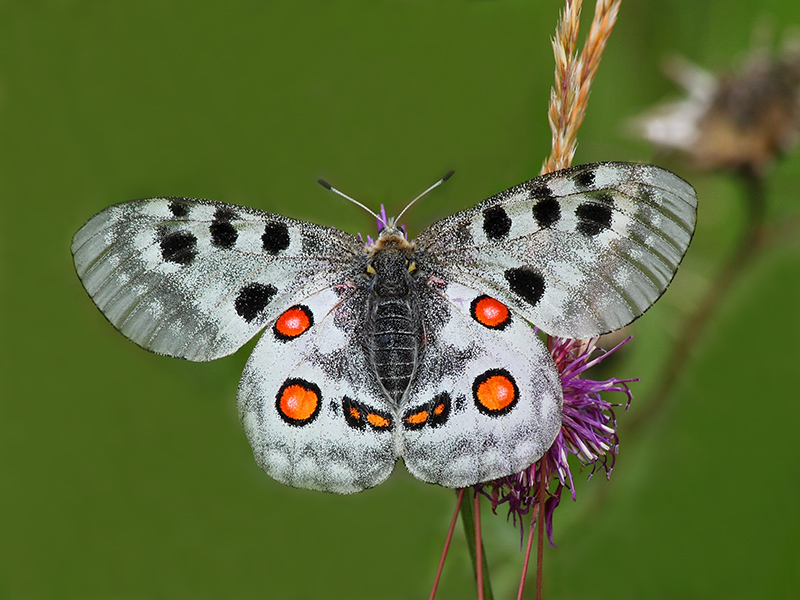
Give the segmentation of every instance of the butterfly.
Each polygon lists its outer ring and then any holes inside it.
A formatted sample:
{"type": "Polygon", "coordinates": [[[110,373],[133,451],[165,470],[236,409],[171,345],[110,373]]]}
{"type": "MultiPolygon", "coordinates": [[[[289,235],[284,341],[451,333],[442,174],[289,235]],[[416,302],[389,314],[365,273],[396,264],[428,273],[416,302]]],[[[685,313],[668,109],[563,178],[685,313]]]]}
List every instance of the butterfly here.
{"type": "Polygon", "coordinates": [[[238,412],[258,464],[273,478],[290,486],[348,494],[378,485],[389,477],[399,457],[419,480],[457,489],[519,472],[541,458],[560,431],[563,393],[555,363],[533,326],[550,336],[583,339],[620,329],[645,312],[668,287],[690,243],[696,220],[696,195],[692,186],[671,172],[652,165],[602,162],[569,168],[526,181],[437,222],[410,240],[394,220],[386,220],[376,240],[368,243],[336,229],[223,202],[173,197],[138,200],[114,205],[93,216],[74,236],[72,247],[76,271],[90,297],[115,328],[138,345],[155,353],[204,362],[231,354],[264,329],[244,370],[238,390],[238,412]]]}

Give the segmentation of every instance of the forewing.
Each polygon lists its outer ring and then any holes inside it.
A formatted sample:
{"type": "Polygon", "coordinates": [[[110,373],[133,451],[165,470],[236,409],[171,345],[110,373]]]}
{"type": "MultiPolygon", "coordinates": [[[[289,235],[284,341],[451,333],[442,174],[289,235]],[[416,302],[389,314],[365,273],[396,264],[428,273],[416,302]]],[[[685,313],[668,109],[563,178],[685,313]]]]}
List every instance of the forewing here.
{"type": "Polygon", "coordinates": [[[624,327],[650,307],[667,288],[690,243],[696,220],[696,193],[690,185],[673,173],[652,165],[606,162],[573,167],[525,182],[440,221],[422,233],[417,240],[420,267],[447,281],[458,281],[474,289],[482,289],[501,298],[548,334],[571,338],[591,337],[624,327]]]}
{"type": "Polygon", "coordinates": [[[90,296],[110,322],[129,339],[151,351],[192,360],[210,360],[234,352],[296,298],[310,295],[345,278],[339,271],[346,271],[363,247],[353,236],[336,230],[243,207],[213,201],[176,198],[158,198],[128,202],[109,207],[91,218],[74,236],[72,248],[76,270],[90,296]]]}
{"type": "Polygon", "coordinates": [[[380,484],[391,474],[397,459],[395,445],[396,419],[378,385],[359,340],[363,332],[364,291],[346,285],[322,291],[289,308],[270,324],[260,339],[245,368],[238,394],[239,413],[258,464],[274,479],[291,486],[340,493],[353,493],[380,484]]]}
{"type": "Polygon", "coordinates": [[[401,453],[408,470],[420,480],[448,487],[464,487],[519,472],[539,459],[551,445],[560,430],[563,394],[559,376],[550,354],[525,319],[496,299],[457,283],[433,284],[434,289],[422,295],[422,312],[426,341],[424,354],[411,387],[406,408],[399,416],[403,443],[401,453]]]}

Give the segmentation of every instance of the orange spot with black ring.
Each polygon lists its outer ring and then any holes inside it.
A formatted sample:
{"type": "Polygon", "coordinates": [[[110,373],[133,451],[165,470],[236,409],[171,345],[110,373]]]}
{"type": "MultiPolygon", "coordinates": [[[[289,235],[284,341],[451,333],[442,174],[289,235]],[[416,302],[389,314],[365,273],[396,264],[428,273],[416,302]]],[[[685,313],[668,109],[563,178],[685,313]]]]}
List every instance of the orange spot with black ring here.
{"type": "Polygon", "coordinates": [[[438,427],[446,423],[449,417],[451,404],[450,396],[448,392],[441,392],[423,405],[412,408],[403,415],[403,424],[406,430],[416,430],[425,426],[438,427]]]}
{"type": "Polygon", "coordinates": [[[375,429],[385,429],[390,427],[391,423],[390,419],[382,415],[375,413],[369,413],[366,418],[368,423],[375,429]]]}
{"type": "Polygon", "coordinates": [[[362,431],[366,430],[368,424],[372,430],[387,430],[391,429],[393,421],[391,415],[373,409],[344,395],[342,399],[342,404],[343,414],[345,421],[351,428],[362,431]]]}
{"type": "Polygon", "coordinates": [[[451,399],[448,392],[441,392],[431,400],[431,414],[429,420],[429,424],[433,427],[438,427],[445,424],[449,417],[451,405],[451,399]]]}
{"type": "Polygon", "coordinates": [[[285,341],[296,338],[310,329],[313,324],[313,314],[308,307],[301,305],[297,305],[288,309],[282,313],[273,326],[273,331],[278,340],[285,341]]]}
{"type": "Polygon", "coordinates": [[[406,423],[412,426],[421,426],[428,420],[429,414],[428,410],[423,409],[405,416],[404,419],[406,423]]]}
{"type": "Polygon", "coordinates": [[[301,379],[287,379],[281,387],[276,396],[276,409],[283,420],[292,425],[302,426],[310,423],[315,419],[319,412],[322,400],[321,393],[319,387],[312,383],[301,379]]]}
{"type": "Polygon", "coordinates": [[[507,306],[495,299],[486,295],[476,297],[471,304],[470,312],[474,320],[488,328],[495,329],[502,329],[508,325],[511,321],[511,316],[507,306]]]}
{"type": "Polygon", "coordinates": [[[508,413],[515,405],[519,398],[519,391],[515,381],[509,372],[504,369],[492,369],[485,372],[473,381],[473,397],[476,407],[482,412],[490,416],[498,416],[508,413]]]}

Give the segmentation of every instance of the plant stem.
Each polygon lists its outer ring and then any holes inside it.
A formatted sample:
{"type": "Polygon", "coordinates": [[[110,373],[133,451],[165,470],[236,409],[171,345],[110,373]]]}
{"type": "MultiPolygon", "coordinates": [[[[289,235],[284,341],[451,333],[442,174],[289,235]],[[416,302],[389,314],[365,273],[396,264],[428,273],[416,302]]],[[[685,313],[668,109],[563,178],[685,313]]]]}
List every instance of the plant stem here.
{"type": "Polygon", "coordinates": [[[445,561],[447,556],[452,539],[460,509],[461,504],[465,493],[465,489],[461,488],[458,493],[458,498],[446,539],[430,595],[428,600],[434,600],[443,570],[445,561]]]}
{"type": "MultiPolygon", "coordinates": [[[[537,538],[537,572],[536,595],[536,600],[542,600],[543,566],[544,532],[546,525],[546,510],[547,490],[549,479],[549,474],[547,468],[541,472],[538,499],[537,538]]],[[[540,464],[544,464],[544,459],[540,464]]]]}
{"type": "MultiPolygon", "coordinates": [[[[465,493],[460,499],[461,509],[461,518],[465,533],[468,549],[473,565],[473,571],[476,577],[476,582],[478,575],[478,562],[477,549],[475,537],[476,526],[473,505],[474,498],[469,494],[465,493]]],[[[489,579],[489,573],[486,569],[483,574],[483,592],[485,600],[493,600],[493,596],[489,579]]],[[[485,550],[481,541],[481,550],[482,562],[485,562],[485,550]]],[[[474,489],[472,493],[474,496],[474,489]]]]}

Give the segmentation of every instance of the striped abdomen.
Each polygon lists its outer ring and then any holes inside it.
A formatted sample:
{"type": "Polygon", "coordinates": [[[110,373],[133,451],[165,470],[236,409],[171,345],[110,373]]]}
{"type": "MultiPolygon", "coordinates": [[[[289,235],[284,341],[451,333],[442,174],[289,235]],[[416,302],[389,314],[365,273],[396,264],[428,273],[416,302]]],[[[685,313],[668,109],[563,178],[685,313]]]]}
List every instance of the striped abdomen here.
{"type": "Polygon", "coordinates": [[[418,354],[418,338],[413,309],[409,296],[395,298],[378,297],[374,299],[371,314],[371,334],[369,340],[371,361],[379,381],[389,397],[399,404],[408,386],[415,371],[418,354]]]}

